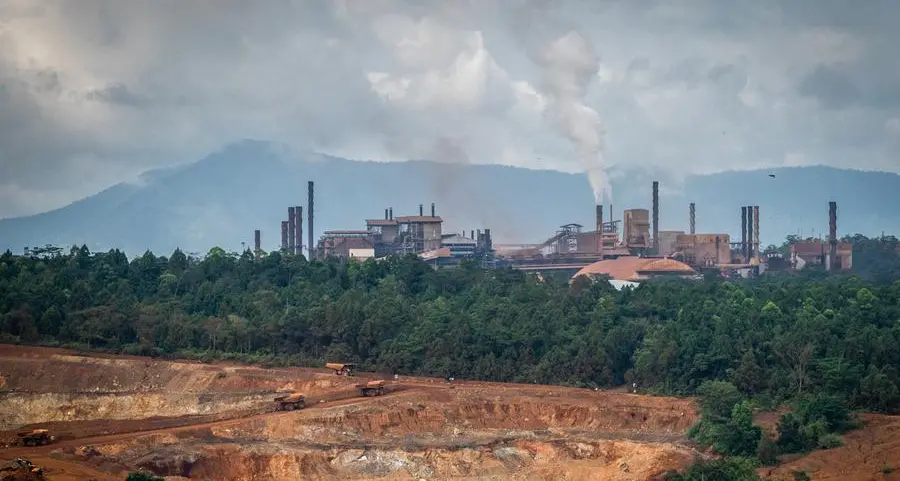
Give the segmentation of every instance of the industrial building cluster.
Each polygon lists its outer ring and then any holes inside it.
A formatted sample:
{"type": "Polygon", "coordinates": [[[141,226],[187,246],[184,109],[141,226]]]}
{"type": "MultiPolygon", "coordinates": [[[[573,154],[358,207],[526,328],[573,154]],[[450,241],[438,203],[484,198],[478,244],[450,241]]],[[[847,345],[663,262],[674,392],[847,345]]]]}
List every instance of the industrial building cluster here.
{"type": "MultiPolygon", "coordinates": [[[[728,233],[696,233],[696,207],[693,202],[688,205],[689,230],[659,230],[659,183],[655,180],[652,184],[651,210],[637,208],[624,210],[621,221],[615,219],[614,209],[609,205],[609,220],[604,220],[604,206],[595,206],[596,227],[587,231],[582,224],[565,224],[543,243],[535,245],[495,245],[498,264],[506,264],[518,269],[537,272],[558,271],[580,274],[605,274],[620,282],[634,282],[661,275],[695,278],[701,270],[718,269],[725,276],[749,277],[759,275],[766,270],[768,258],[762,252],[760,238],[760,206],[744,206],[740,208],[741,240],[733,241],[728,233]]],[[[850,269],[852,265],[852,246],[837,241],[836,226],[836,202],[829,203],[830,237],[826,240],[810,240],[793,244],[790,259],[783,260],[792,268],[799,269],[819,263],[829,269],[850,269]]]]}
{"type": "MultiPolygon", "coordinates": [[[[477,260],[486,266],[493,266],[493,249],[490,229],[470,231],[470,235],[443,232],[443,219],[436,214],[434,202],[430,207],[430,215],[425,215],[423,203],[418,205],[418,215],[394,216],[392,207],[384,209],[384,217],[365,220],[365,229],[325,230],[318,240],[314,242],[314,182],[309,180],[307,207],[307,244],[303,246],[303,206],[295,205],[287,208],[287,219],[281,222],[281,252],[297,255],[303,254],[305,246],[307,259],[341,258],[362,260],[370,258],[380,258],[390,255],[415,254],[436,268],[457,265],[464,259],[477,260]]],[[[254,245],[256,252],[261,252],[261,231],[257,229],[254,233],[254,245]]]]}
{"type": "MultiPolygon", "coordinates": [[[[287,219],[281,222],[281,252],[300,255],[306,250],[307,259],[339,258],[360,260],[398,254],[415,254],[436,268],[458,265],[464,259],[476,260],[489,267],[504,266],[533,272],[568,271],[572,274],[605,274],[620,282],[633,282],[660,275],[695,277],[701,270],[718,269],[726,276],[755,276],[765,271],[768,259],[760,249],[760,206],[742,206],[740,210],[741,240],[733,242],[728,233],[696,233],[696,207],[693,202],[688,205],[689,230],[659,230],[659,181],[652,182],[651,209],[635,208],[624,210],[621,221],[616,219],[613,207],[609,205],[609,220],[604,219],[605,206],[595,205],[596,228],[587,231],[582,224],[572,223],[563,225],[543,243],[534,245],[494,245],[490,229],[446,233],[432,202],[427,216],[423,204],[419,204],[417,215],[394,216],[393,207],[385,208],[383,217],[366,219],[364,229],[326,230],[314,244],[314,182],[308,181],[307,240],[303,246],[303,206],[289,206],[287,219]]],[[[829,202],[829,239],[794,243],[790,259],[781,259],[796,270],[819,263],[829,269],[850,269],[852,265],[852,246],[837,241],[837,207],[835,202],[829,202]]],[[[262,235],[258,229],[255,233],[255,247],[259,253],[262,235]]]]}
{"type": "Polygon", "coordinates": [[[365,219],[365,229],[357,230],[326,230],[320,238],[315,249],[316,255],[321,258],[331,257],[344,258],[379,258],[391,255],[418,254],[423,260],[437,267],[456,265],[464,259],[478,260],[488,266],[494,258],[490,229],[471,231],[470,237],[461,234],[443,232],[443,219],[435,213],[435,203],[431,203],[429,214],[424,213],[424,205],[419,203],[417,215],[393,216],[393,207],[385,208],[383,218],[365,219]]]}

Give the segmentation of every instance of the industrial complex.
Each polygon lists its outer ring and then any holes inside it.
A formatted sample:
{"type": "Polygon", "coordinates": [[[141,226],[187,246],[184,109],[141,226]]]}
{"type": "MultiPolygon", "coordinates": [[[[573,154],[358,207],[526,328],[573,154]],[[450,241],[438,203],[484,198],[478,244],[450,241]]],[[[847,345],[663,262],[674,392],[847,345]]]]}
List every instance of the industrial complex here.
{"type": "MultiPolygon", "coordinates": [[[[560,271],[571,276],[604,274],[619,282],[630,283],[657,276],[696,277],[704,270],[717,269],[724,275],[747,277],[759,275],[766,270],[767,259],[760,248],[760,207],[753,205],[740,207],[741,239],[735,242],[727,232],[696,233],[696,205],[688,204],[688,231],[660,231],[659,226],[659,181],[652,182],[651,209],[639,208],[625,209],[619,221],[612,205],[608,206],[608,219],[604,219],[606,208],[602,205],[595,205],[595,226],[591,230],[578,223],[564,224],[542,243],[526,245],[494,245],[490,229],[447,232],[433,202],[426,213],[424,203],[411,215],[394,216],[393,207],[384,208],[383,216],[363,220],[359,229],[324,230],[318,240],[314,240],[314,182],[308,181],[307,238],[303,245],[303,206],[298,205],[287,207],[287,218],[281,222],[281,252],[297,255],[305,253],[308,259],[340,258],[361,260],[399,254],[415,254],[435,268],[456,266],[465,259],[476,261],[487,267],[502,266],[539,273],[560,271]]],[[[852,246],[837,241],[837,207],[835,202],[829,202],[829,237],[825,240],[812,240],[793,244],[790,259],[784,259],[791,268],[800,269],[812,265],[823,265],[827,268],[847,270],[852,267],[852,246]]],[[[257,253],[261,248],[261,232],[257,230],[254,237],[257,253]]]]}

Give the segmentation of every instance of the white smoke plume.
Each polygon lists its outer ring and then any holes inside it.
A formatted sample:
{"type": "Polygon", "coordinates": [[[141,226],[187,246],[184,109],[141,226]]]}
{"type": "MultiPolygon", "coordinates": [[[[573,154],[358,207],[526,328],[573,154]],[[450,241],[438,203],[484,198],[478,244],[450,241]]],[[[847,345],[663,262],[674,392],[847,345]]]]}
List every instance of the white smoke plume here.
{"type": "Polygon", "coordinates": [[[611,199],[611,187],[604,170],[604,131],[599,113],[584,103],[587,90],[599,67],[599,58],[590,44],[583,36],[574,31],[570,32],[552,42],[540,51],[535,60],[543,72],[543,92],[548,99],[544,113],[557,129],[573,143],[586,173],[595,197],[596,204],[602,203],[604,198],[611,199]]]}

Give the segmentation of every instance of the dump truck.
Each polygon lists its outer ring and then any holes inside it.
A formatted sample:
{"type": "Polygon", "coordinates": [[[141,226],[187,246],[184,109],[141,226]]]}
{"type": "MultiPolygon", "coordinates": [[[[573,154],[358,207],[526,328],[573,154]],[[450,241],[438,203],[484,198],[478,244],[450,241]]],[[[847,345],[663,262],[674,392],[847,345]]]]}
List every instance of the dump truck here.
{"type": "Polygon", "coordinates": [[[48,429],[32,429],[34,430],[25,431],[17,433],[23,446],[36,446],[49,444],[55,440],[55,437],[50,435],[48,429]]]}
{"type": "Polygon", "coordinates": [[[342,363],[327,363],[326,368],[333,370],[335,375],[341,375],[352,376],[352,372],[355,366],[354,364],[342,363]]]}
{"type": "Polygon", "coordinates": [[[286,410],[288,411],[297,409],[301,409],[305,407],[305,396],[300,393],[292,393],[279,396],[274,399],[276,405],[276,409],[282,411],[286,410]]]}
{"type": "Polygon", "coordinates": [[[362,396],[376,396],[384,394],[384,385],[385,381],[381,380],[376,381],[370,381],[366,383],[356,385],[356,388],[360,389],[362,396]]]}

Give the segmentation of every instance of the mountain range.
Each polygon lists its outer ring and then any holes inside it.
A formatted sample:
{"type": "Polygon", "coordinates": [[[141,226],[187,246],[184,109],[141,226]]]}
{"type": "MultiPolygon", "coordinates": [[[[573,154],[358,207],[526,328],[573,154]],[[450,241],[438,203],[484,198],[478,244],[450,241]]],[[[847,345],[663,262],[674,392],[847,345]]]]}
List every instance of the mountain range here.
{"type": "MultiPolygon", "coordinates": [[[[593,229],[595,211],[592,191],[584,175],[486,164],[449,164],[426,161],[388,162],[357,161],[315,154],[294,154],[268,142],[249,140],[232,144],[192,164],[147,172],[136,182],[118,184],[62,208],[32,216],[0,220],[0,250],[19,252],[26,246],[86,244],[91,250],[122,249],[131,256],[149,250],[167,255],[178,246],[188,252],[203,253],[217,245],[234,252],[253,243],[253,229],[262,229],[264,250],[277,249],[280,243],[280,221],[286,219],[288,205],[306,205],[308,179],[315,182],[315,236],[332,229],[364,229],[364,219],[383,217],[385,208],[393,207],[395,216],[416,214],[421,203],[428,212],[433,201],[447,232],[491,228],[495,243],[537,243],[552,235],[560,225],[575,222],[593,229]]],[[[731,171],[718,174],[674,176],[646,170],[617,168],[610,171],[616,219],[621,219],[623,208],[651,208],[651,180],[660,180],[660,230],[688,230],[688,204],[695,201],[697,232],[723,232],[740,237],[740,205],[759,205],[762,244],[780,244],[788,234],[823,235],[828,229],[828,201],[838,201],[838,230],[840,235],[860,233],[867,235],[896,234],[900,223],[900,175],[820,167],[793,167],[761,171],[731,171]]]]}

